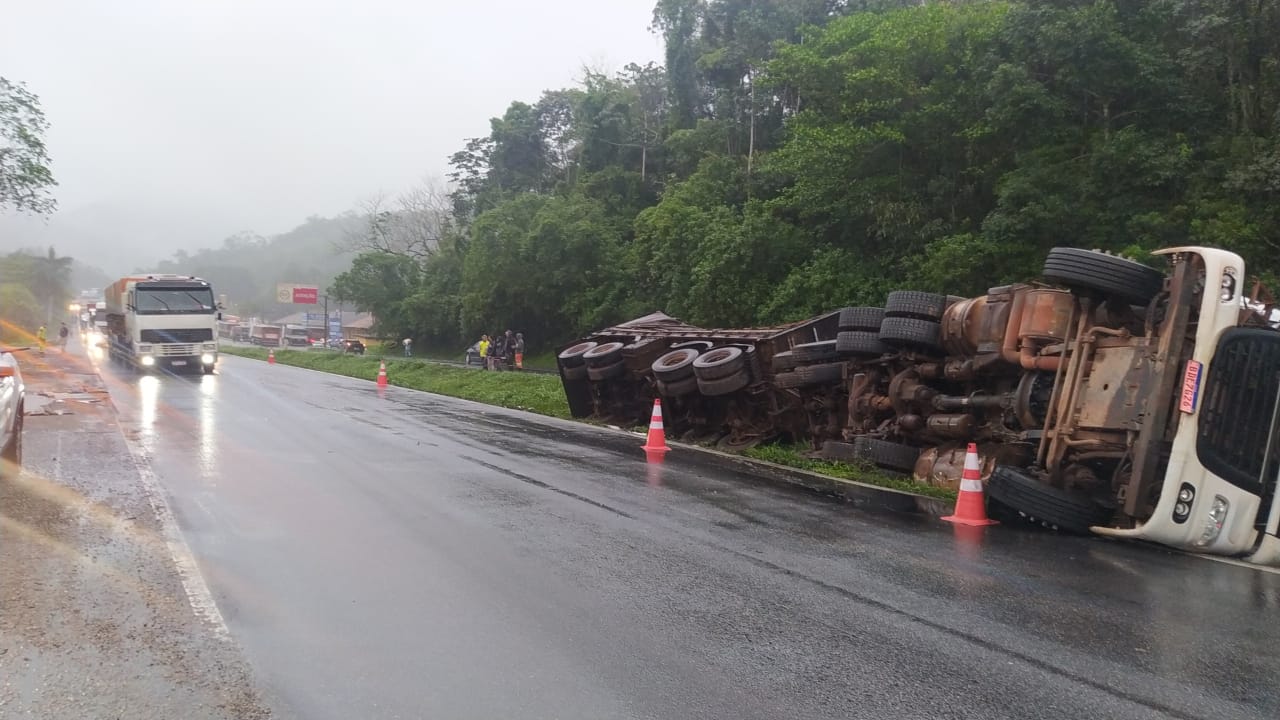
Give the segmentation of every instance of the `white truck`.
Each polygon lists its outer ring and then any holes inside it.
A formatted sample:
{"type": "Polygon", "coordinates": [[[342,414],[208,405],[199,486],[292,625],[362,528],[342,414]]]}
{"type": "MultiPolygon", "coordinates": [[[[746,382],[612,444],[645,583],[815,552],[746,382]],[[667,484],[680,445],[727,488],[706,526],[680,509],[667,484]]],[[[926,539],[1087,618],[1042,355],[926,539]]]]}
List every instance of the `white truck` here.
{"type": "Polygon", "coordinates": [[[158,367],[176,371],[185,370],[212,373],[216,365],[218,350],[216,327],[220,314],[210,283],[193,276],[151,274],[124,277],[112,284],[105,292],[108,348],[110,360],[145,370],[158,367]]]}

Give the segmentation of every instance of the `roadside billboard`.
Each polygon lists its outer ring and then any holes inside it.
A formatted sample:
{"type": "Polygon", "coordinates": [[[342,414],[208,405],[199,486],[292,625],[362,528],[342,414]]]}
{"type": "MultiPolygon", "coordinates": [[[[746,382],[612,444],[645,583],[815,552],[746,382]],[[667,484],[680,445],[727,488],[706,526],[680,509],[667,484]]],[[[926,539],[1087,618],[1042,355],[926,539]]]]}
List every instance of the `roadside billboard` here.
{"type": "Polygon", "coordinates": [[[286,304],[317,304],[319,300],[319,290],[317,286],[281,283],[277,287],[277,301],[286,304]]]}

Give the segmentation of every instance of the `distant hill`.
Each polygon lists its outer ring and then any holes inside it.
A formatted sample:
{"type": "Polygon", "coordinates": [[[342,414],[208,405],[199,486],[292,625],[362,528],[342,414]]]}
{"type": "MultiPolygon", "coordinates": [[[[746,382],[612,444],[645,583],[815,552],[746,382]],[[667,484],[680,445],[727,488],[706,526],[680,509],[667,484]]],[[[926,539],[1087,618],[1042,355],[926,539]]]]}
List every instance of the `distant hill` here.
{"type": "Polygon", "coordinates": [[[334,218],[312,217],[291,231],[269,238],[243,233],[224,239],[221,248],[199,250],[192,255],[180,249],[169,259],[151,265],[132,268],[128,271],[173,273],[200,277],[211,282],[217,294],[225,297],[227,311],[235,315],[277,317],[301,310],[301,306],[276,302],[276,287],[278,283],[312,284],[320,287],[322,294],[335,276],[349,268],[354,253],[344,249],[347,228],[355,221],[349,216],[334,218]]]}

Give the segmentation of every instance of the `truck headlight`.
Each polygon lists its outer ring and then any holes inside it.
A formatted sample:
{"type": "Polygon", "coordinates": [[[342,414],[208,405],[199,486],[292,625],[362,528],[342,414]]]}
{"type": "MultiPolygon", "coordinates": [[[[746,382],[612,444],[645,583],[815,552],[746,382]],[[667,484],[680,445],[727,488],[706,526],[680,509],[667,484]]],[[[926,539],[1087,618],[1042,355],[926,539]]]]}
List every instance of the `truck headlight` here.
{"type": "Polygon", "coordinates": [[[151,366],[155,365],[156,359],[152,356],[148,355],[141,358],[141,364],[144,366],[151,366]]]}
{"type": "Polygon", "coordinates": [[[153,351],[153,345],[145,345],[139,344],[137,350],[140,353],[149,353],[153,351]]]}
{"type": "Polygon", "coordinates": [[[1209,510],[1201,537],[1193,543],[1198,547],[1205,547],[1213,543],[1219,536],[1224,526],[1229,510],[1229,501],[1220,495],[1215,495],[1209,510]]]}
{"type": "Polygon", "coordinates": [[[206,351],[217,351],[217,343],[204,343],[202,349],[206,351]]]}
{"type": "Polygon", "coordinates": [[[206,365],[210,365],[215,362],[215,358],[213,354],[207,353],[201,356],[201,362],[206,365]]]}

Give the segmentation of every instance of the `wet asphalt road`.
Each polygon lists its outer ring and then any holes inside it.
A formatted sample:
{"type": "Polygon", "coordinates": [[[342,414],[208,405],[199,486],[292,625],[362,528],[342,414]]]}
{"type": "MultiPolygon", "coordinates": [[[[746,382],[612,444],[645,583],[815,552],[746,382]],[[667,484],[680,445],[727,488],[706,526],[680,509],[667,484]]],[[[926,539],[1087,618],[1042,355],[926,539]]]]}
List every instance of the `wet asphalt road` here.
{"type": "Polygon", "coordinates": [[[1142,547],[999,528],[973,544],[937,520],[862,511],[795,490],[772,487],[695,453],[675,451],[659,470],[647,465],[634,437],[390,387],[382,398],[371,383],[223,356],[218,376],[128,378],[102,364],[123,424],[147,455],[230,629],[278,716],[308,718],[762,718],[1280,718],[1280,576],[1142,547]]]}

